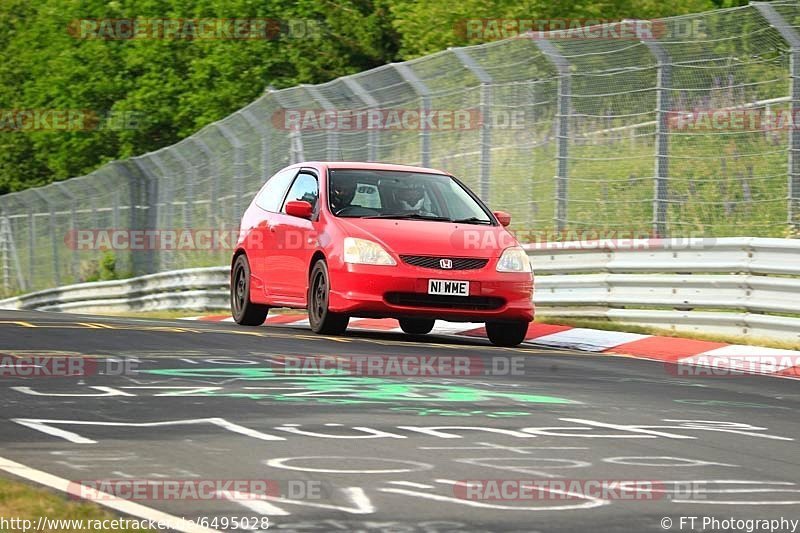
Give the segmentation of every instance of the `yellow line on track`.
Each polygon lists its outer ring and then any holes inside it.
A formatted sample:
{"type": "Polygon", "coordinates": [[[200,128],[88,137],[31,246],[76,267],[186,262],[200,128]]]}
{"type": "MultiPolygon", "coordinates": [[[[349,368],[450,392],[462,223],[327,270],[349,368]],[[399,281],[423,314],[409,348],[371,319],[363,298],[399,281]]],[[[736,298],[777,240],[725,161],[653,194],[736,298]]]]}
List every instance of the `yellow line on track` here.
{"type": "MultiPolygon", "coordinates": [[[[51,322],[33,323],[25,321],[0,321],[0,324],[6,324],[29,328],[72,329],[95,329],[168,333],[215,334],[240,335],[280,339],[293,339],[313,341],[331,341],[341,343],[357,343],[374,344],[384,346],[420,347],[439,348],[455,350],[483,350],[490,348],[498,352],[529,353],[537,348],[532,346],[509,348],[502,348],[492,347],[487,344],[478,345],[429,342],[425,343],[415,343],[411,341],[369,338],[364,336],[342,337],[319,335],[311,335],[303,333],[284,333],[279,330],[295,329],[277,326],[256,329],[216,328],[191,328],[183,326],[165,326],[134,324],[112,324],[93,322],[51,322]]],[[[547,349],[548,354],[559,354],[559,350],[547,349]]],[[[360,330],[366,333],[383,333],[381,332],[370,332],[366,330],[360,330]]],[[[575,355],[572,353],[563,353],[567,355],[575,355]]]]}

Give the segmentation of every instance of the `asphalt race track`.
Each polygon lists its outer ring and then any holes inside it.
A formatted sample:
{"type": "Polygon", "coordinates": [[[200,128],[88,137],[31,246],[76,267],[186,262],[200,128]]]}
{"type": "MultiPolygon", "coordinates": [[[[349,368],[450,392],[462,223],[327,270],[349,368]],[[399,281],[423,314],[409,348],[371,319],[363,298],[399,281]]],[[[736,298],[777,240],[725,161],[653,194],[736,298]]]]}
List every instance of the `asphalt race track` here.
{"type": "Polygon", "coordinates": [[[102,318],[64,314],[0,311],[0,350],[4,354],[50,357],[83,356],[94,364],[92,375],[63,377],[2,375],[0,453],[6,474],[47,473],[69,481],[126,480],[270,480],[266,497],[233,497],[223,490],[214,497],[137,499],[141,508],[196,520],[202,517],[269,517],[269,530],[312,532],[600,531],[604,532],[701,531],[703,519],[718,518],[718,529],[707,525],[704,531],[725,531],[723,519],[800,519],[800,384],[796,380],[761,377],[677,377],[660,362],[524,347],[512,349],[494,348],[484,339],[429,337],[420,342],[398,333],[352,331],[338,338],[318,336],[306,329],[276,326],[245,328],[234,324],[102,318]],[[468,357],[472,376],[397,376],[309,374],[284,372],[289,356],[313,356],[315,362],[363,356],[468,357]],[[576,487],[617,480],[647,488],[632,493],[575,494],[576,487]],[[536,480],[546,488],[530,497],[489,491],[501,485],[495,480],[506,480],[505,488],[536,480]]]}

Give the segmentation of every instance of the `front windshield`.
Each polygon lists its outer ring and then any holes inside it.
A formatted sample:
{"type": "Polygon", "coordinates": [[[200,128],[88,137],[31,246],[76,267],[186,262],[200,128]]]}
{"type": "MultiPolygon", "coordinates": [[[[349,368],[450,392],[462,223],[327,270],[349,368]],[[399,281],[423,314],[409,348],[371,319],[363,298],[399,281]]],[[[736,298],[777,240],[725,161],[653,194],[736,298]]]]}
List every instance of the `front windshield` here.
{"type": "Polygon", "coordinates": [[[399,171],[332,169],[329,173],[329,190],[328,195],[331,212],[338,217],[359,218],[411,218],[479,224],[493,224],[489,214],[454,178],[446,175],[399,171]]]}

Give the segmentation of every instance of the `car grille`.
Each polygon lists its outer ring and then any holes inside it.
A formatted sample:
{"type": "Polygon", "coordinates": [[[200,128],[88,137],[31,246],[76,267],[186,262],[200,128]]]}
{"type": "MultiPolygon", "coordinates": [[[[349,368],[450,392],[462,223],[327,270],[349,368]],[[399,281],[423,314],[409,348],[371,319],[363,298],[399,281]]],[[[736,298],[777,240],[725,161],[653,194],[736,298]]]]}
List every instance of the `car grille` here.
{"type": "Polygon", "coordinates": [[[390,304],[409,307],[438,308],[453,309],[476,310],[488,310],[497,309],[503,306],[505,302],[502,298],[495,297],[475,296],[459,296],[431,295],[420,293],[390,292],[385,295],[385,299],[390,304]]]}
{"type": "Polygon", "coordinates": [[[425,268],[443,270],[474,270],[483,268],[488,263],[488,259],[476,258],[459,258],[436,256],[401,255],[402,262],[415,266],[425,268]],[[442,268],[440,262],[443,259],[448,259],[452,261],[452,269],[447,269],[442,268]]]}

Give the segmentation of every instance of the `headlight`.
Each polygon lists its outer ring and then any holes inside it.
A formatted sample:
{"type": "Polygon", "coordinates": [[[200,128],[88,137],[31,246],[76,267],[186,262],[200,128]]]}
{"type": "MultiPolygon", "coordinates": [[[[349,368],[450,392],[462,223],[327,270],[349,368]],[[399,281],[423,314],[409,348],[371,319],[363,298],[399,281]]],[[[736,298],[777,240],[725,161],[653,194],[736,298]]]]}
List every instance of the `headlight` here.
{"type": "Polygon", "coordinates": [[[348,237],[344,239],[344,263],[395,266],[396,262],[383,247],[373,241],[356,238],[348,237]]]}
{"type": "Polygon", "coordinates": [[[530,261],[527,254],[523,248],[518,246],[513,246],[504,250],[498,262],[496,269],[499,272],[519,272],[528,273],[532,272],[530,261]]]}

